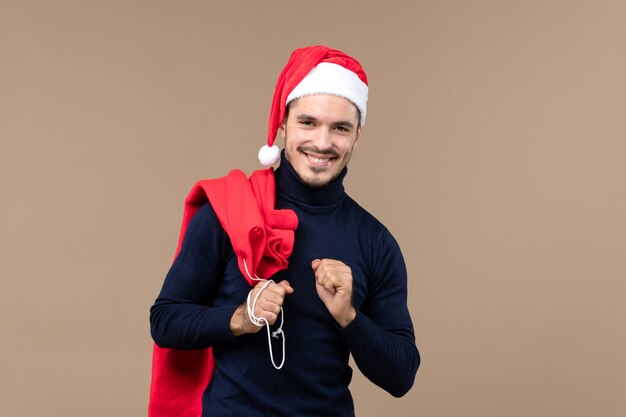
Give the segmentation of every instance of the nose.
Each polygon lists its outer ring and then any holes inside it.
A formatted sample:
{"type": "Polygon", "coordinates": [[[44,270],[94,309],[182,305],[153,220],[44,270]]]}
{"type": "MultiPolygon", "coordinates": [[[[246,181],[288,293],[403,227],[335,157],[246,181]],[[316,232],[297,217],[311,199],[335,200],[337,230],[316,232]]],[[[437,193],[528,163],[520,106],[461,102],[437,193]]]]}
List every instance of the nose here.
{"type": "Polygon", "coordinates": [[[311,141],[312,143],[318,150],[323,151],[331,148],[332,145],[330,132],[329,128],[324,126],[320,126],[316,131],[311,141]]]}

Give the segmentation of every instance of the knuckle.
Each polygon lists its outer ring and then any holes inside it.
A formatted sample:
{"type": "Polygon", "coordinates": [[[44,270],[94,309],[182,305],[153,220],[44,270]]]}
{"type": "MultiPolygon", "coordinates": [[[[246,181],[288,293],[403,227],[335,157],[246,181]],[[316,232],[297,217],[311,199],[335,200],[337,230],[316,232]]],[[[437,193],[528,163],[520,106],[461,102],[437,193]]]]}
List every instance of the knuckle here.
{"type": "Polygon", "coordinates": [[[254,313],[257,317],[260,316],[265,309],[263,305],[263,304],[256,303],[258,304],[255,306],[254,313]]]}

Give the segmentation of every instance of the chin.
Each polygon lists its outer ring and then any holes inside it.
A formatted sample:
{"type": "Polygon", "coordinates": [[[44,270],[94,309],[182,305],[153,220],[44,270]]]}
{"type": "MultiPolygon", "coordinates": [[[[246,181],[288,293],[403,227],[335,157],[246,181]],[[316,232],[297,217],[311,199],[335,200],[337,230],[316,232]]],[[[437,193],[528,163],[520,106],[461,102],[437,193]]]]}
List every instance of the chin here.
{"type": "Polygon", "coordinates": [[[327,174],[323,175],[315,174],[309,176],[305,176],[299,175],[301,181],[306,185],[311,188],[320,188],[326,185],[337,177],[339,173],[335,173],[331,174],[327,174]]]}

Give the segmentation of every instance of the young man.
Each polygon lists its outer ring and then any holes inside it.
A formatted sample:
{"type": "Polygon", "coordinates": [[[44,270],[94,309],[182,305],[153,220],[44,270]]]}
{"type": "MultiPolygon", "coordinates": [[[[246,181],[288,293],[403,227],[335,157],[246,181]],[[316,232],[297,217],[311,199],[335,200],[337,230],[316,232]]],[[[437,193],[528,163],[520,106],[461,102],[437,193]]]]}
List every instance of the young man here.
{"type": "Polygon", "coordinates": [[[402,396],[411,388],[420,361],[407,304],[406,269],[399,247],[387,229],[345,194],[343,183],[349,161],[366,119],[367,77],[357,61],[342,52],[319,45],[295,50],[278,80],[270,118],[268,142],[258,157],[268,166],[278,161],[277,148],[272,145],[277,134],[285,143],[279,169],[255,172],[249,181],[237,173],[220,180],[207,181],[193,189],[187,202],[192,214],[186,213],[182,245],[151,312],[151,332],[156,343],[150,409],[151,416],[354,416],[354,407],[348,387],[353,373],[347,362],[351,353],[362,374],[394,396],[402,396]],[[207,348],[212,349],[212,357],[203,356],[207,348]]]}

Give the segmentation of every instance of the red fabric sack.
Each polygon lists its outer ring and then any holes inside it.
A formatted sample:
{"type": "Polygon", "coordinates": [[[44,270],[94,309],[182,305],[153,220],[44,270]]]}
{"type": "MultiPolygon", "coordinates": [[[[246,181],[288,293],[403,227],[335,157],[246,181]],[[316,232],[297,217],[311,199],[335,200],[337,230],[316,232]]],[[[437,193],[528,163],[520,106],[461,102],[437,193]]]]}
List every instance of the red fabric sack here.
{"type": "MultiPolygon", "coordinates": [[[[234,170],[222,178],[198,181],[192,188],[185,201],[183,220],[175,259],[180,250],[188,224],[203,204],[210,202],[222,226],[230,239],[238,259],[239,269],[252,287],[256,284],[247,274],[268,280],[272,275],[288,266],[287,260],[293,250],[294,232],[299,221],[293,210],[275,210],[275,184],[273,168],[253,172],[249,180],[242,171],[234,170]]],[[[187,351],[161,348],[154,343],[151,386],[148,413],[149,417],[199,417],[202,413],[202,395],[211,377],[214,367],[211,349],[187,351]]]]}

